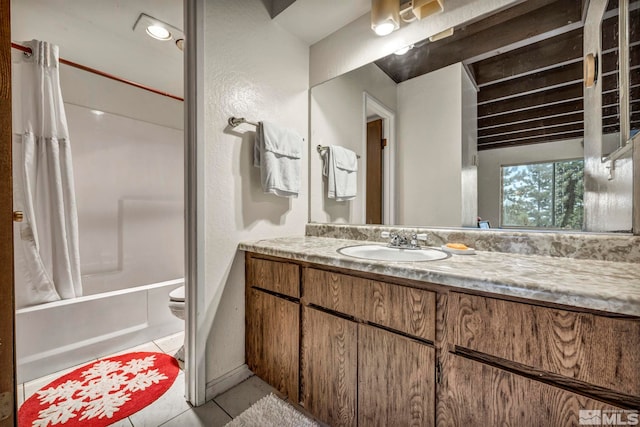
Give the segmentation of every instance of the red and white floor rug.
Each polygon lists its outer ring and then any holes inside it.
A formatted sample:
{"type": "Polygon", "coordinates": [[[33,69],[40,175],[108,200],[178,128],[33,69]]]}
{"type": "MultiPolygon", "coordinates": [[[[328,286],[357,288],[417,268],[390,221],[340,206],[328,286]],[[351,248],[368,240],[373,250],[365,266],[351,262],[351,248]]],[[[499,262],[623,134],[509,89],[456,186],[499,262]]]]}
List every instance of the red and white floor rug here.
{"type": "Polygon", "coordinates": [[[179,372],[178,362],[172,357],[162,353],[136,352],[102,359],[79,368],[55,380],[39,390],[20,407],[18,417],[19,427],[78,426],[107,426],[136,412],[153,402],[165,393],[174,382],[179,372]]]}

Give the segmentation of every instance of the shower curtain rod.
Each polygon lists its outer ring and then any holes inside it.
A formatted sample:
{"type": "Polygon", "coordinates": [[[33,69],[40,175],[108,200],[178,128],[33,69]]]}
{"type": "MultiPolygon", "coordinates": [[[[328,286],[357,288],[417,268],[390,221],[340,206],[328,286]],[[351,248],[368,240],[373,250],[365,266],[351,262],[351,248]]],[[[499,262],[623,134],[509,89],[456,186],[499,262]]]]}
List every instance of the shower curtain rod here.
{"type": "MultiPolygon", "coordinates": [[[[136,82],[124,79],[102,71],[92,68],[61,58],[59,58],[60,63],[85,71],[104,77],[123,83],[145,90],[180,101],[184,101],[184,98],[147,86],[141,84],[136,82]]],[[[11,47],[15,49],[19,50],[28,54],[32,54],[31,48],[11,42],[11,47]]]]}

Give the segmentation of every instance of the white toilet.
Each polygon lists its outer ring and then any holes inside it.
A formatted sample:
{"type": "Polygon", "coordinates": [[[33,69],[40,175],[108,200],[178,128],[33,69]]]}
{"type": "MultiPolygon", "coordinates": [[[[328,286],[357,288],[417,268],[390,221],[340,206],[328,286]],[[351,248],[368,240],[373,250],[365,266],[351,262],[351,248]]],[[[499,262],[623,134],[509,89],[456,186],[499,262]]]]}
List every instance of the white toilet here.
{"type": "MultiPolygon", "coordinates": [[[[180,287],[173,290],[169,293],[169,301],[168,306],[173,315],[180,319],[185,320],[185,287],[184,285],[180,287]]],[[[179,360],[184,361],[184,344],[178,351],[174,356],[179,360]]]]}

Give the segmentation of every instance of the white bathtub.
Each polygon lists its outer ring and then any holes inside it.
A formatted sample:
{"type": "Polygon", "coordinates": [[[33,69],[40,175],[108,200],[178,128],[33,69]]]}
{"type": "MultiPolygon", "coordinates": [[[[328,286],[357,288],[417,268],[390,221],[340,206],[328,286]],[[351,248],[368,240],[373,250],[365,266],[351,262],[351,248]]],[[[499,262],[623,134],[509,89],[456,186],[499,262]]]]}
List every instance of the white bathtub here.
{"type": "Polygon", "coordinates": [[[168,281],[44,304],[20,309],[16,311],[17,382],[21,383],[134,346],[168,335],[182,331],[185,322],[173,316],[168,308],[169,292],[185,283],[183,278],[168,281]]]}

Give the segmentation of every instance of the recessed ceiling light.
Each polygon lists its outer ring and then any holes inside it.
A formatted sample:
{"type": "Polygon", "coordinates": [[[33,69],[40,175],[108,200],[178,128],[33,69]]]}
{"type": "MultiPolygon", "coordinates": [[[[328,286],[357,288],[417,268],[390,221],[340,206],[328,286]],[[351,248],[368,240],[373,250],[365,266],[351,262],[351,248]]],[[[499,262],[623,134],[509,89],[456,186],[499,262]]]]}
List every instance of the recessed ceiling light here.
{"type": "Polygon", "coordinates": [[[152,37],[159,40],[167,40],[171,39],[171,35],[170,31],[163,27],[159,25],[149,25],[146,29],[147,34],[152,37]]]}

